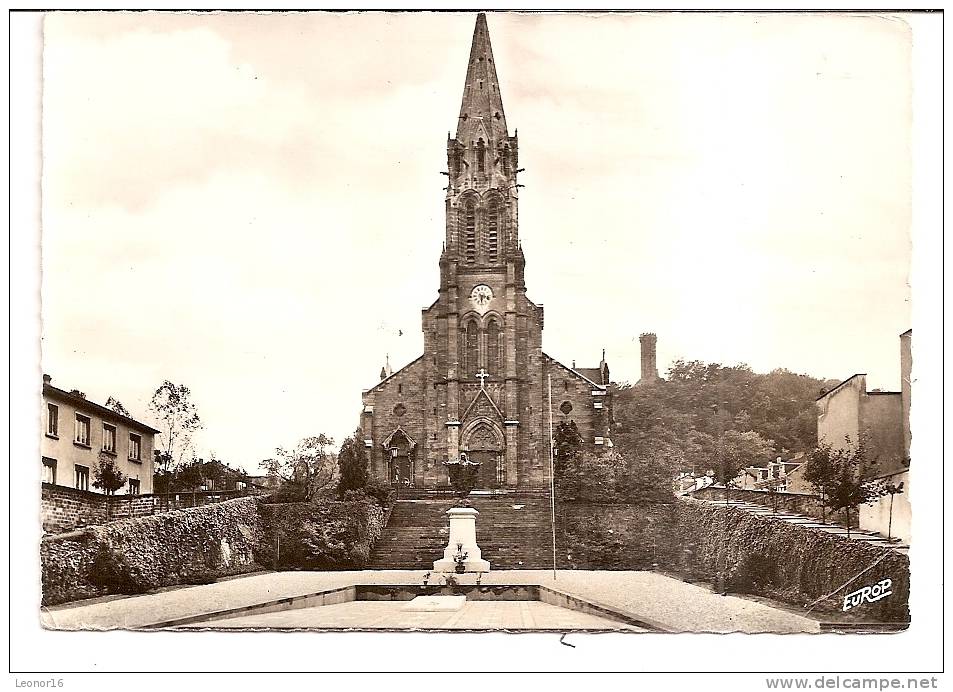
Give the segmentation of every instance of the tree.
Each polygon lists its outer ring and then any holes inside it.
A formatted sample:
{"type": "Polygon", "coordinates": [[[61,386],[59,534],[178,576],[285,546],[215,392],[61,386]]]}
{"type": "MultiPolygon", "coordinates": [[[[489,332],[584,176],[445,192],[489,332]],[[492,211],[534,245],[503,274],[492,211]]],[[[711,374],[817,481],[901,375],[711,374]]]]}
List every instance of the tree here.
{"type": "Polygon", "coordinates": [[[209,460],[193,456],[189,461],[178,464],[175,468],[154,474],[153,485],[157,493],[178,492],[193,492],[201,489],[214,490],[232,490],[236,488],[236,483],[247,480],[247,473],[241,468],[234,468],[227,463],[216,458],[213,453],[209,460]]]}
{"type": "Polygon", "coordinates": [[[556,427],[554,434],[554,469],[556,477],[564,475],[568,467],[575,462],[583,446],[583,439],[577,428],[575,421],[561,421],[556,427]]]}
{"type": "Polygon", "coordinates": [[[847,446],[834,450],[831,460],[833,468],[833,478],[828,490],[828,502],[832,511],[845,510],[847,518],[847,537],[850,538],[851,520],[851,511],[863,504],[871,503],[880,497],[880,492],[876,485],[864,479],[861,470],[865,467],[866,455],[865,447],[862,440],[856,447],[851,447],[849,437],[847,437],[847,446]]]}
{"type": "Polygon", "coordinates": [[[878,489],[878,494],[881,496],[890,495],[888,522],[888,534],[887,539],[892,540],[892,517],[894,498],[895,495],[903,493],[904,483],[902,481],[898,484],[883,482],[878,489]]]}
{"type": "Polygon", "coordinates": [[[168,472],[173,465],[181,464],[185,454],[192,448],[192,435],[203,426],[191,398],[191,392],[187,386],[175,384],[166,379],[154,393],[148,408],[157,416],[161,429],[161,445],[154,458],[158,466],[157,470],[168,472]]]}
{"type": "Polygon", "coordinates": [[[758,433],[753,431],[741,432],[734,430],[727,430],[716,441],[714,459],[714,468],[716,480],[724,485],[725,491],[726,505],[729,498],[729,488],[735,484],[736,479],[745,468],[770,456],[773,450],[773,441],[762,438],[758,433]]]}
{"type": "Polygon", "coordinates": [[[367,484],[367,469],[368,461],[364,443],[364,437],[362,429],[358,427],[352,435],[344,440],[338,454],[338,464],[340,476],[338,486],[338,497],[343,497],[345,492],[352,490],[363,490],[367,484]]]}
{"type": "Polygon", "coordinates": [[[265,459],[259,465],[269,474],[274,474],[282,480],[283,485],[290,489],[294,498],[303,501],[309,501],[321,491],[329,486],[335,477],[336,460],[327,448],[333,445],[333,439],[323,434],[317,436],[304,438],[293,449],[277,448],[277,458],[265,459]]]}
{"type": "Polygon", "coordinates": [[[829,495],[835,479],[835,471],[834,458],[836,453],[830,445],[822,443],[817,446],[810,454],[805,467],[804,478],[818,496],[822,511],[822,521],[826,522],[826,510],[829,506],[829,495]]]}
{"type": "Polygon", "coordinates": [[[126,482],[126,477],[119,469],[113,455],[104,451],[99,453],[98,466],[94,473],[94,477],[93,486],[104,491],[108,495],[112,495],[118,490],[124,486],[126,482]]]}
{"type": "Polygon", "coordinates": [[[111,396],[110,396],[105,403],[105,407],[123,416],[132,418],[129,412],[119,400],[111,396]]]}

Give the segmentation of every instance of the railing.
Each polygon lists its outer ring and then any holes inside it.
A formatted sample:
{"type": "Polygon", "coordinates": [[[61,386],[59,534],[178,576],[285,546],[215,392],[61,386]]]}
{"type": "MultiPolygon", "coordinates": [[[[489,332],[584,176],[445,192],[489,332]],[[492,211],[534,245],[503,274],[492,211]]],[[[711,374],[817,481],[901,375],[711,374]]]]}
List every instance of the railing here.
{"type": "Polygon", "coordinates": [[[254,494],[247,490],[224,490],[220,491],[190,491],[163,493],[153,493],[153,513],[202,506],[221,502],[254,494]]]}

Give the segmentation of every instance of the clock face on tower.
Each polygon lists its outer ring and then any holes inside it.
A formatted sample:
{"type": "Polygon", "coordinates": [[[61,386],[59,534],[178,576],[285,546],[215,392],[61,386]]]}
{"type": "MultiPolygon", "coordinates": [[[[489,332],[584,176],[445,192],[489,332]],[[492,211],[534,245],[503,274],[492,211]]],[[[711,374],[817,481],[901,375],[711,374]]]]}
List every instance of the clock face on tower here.
{"type": "Polygon", "coordinates": [[[469,299],[474,308],[481,314],[486,312],[490,303],[493,298],[493,292],[491,288],[483,283],[475,286],[472,290],[469,299]]]}

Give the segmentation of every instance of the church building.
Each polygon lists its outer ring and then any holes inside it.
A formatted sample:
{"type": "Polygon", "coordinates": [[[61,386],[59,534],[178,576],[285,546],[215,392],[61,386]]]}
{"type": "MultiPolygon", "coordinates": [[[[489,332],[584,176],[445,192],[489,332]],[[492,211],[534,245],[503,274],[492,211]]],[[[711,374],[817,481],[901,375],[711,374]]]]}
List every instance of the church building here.
{"type": "Polygon", "coordinates": [[[446,237],[439,261],[440,279],[437,301],[421,311],[425,353],[393,374],[387,364],[377,385],[363,392],[362,428],[369,457],[369,474],[381,480],[421,488],[447,487],[448,475],[443,462],[464,453],[481,462],[479,488],[548,488],[550,476],[550,423],[574,422],[591,452],[608,448],[611,416],[610,380],[604,352],[598,367],[584,368],[561,364],[542,351],[543,307],[529,300],[524,279],[525,261],[520,241],[518,219],[518,139],[508,129],[485,14],[477,16],[455,137],[447,141],[446,237]],[[550,412],[549,380],[553,386],[550,412]]]}

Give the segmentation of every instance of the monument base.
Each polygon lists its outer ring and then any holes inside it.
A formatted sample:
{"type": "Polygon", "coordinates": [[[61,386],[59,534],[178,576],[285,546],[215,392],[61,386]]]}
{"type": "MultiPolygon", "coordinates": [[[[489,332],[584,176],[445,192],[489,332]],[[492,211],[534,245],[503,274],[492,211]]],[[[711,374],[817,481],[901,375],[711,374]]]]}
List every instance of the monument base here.
{"type": "Polygon", "coordinates": [[[447,573],[457,573],[457,564],[463,564],[464,573],[485,572],[490,571],[490,563],[482,558],[480,549],[476,542],[475,523],[478,512],[474,508],[460,507],[454,507],[447,511],[449,518],[449,539],[443,558],[434,562],[434,572],[447,573]],[[466,556],[461,560],[462,555],[466,556]]]}

